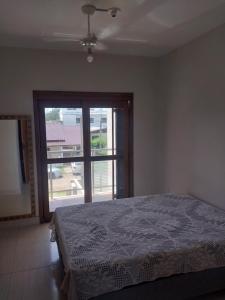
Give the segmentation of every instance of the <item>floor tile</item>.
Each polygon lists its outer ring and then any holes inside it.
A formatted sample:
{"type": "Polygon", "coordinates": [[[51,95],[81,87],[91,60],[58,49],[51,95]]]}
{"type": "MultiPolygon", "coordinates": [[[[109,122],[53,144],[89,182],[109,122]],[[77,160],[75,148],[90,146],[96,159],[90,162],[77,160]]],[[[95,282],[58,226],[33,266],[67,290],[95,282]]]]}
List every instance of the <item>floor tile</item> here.
{"type": "Polygon", "coordinates": [[[33,270],[12,274],[11,285],[9,291],[8,300],[64,300],[65,296],[60,293],[59,285],[57,277],[57,271],[52,267],[44,268],[33,270]]]}
{"type": "Polygon", "coordinates": [[[0,274],[4,274],[12,272],[14,263],[16,247],[18,240],[18,230],[16,229],[1,229],[0,232],[0,274]]]}
{"type": "Polygon", "coordinates": [[[21,271],[48,266],[52,264],[55,264],[59,259],[58,251],[56,243],[52,243],[49,241],[47,242],[41,243],[37,242],[29,243],[31,242],[26,242],[23,244],[18,244],[16,250],[16,256],[14,262],[13,271],[16,272],[21,271]]]}
{"type": "Polygon", "coordinates": [[[15,250],[16,244],[14,245],[10,245],[6,242],[1,242],[0,249],[0,274],[7,274],[12,272],[14,268],[15,254],[15,250]]]}
{"type": "Polygon", "coordinates": [[[8,298],[9,290],[11,281],[11,277],[12,275],[10,274],[8,275],[0,275],[0,299],[3,300],[7,300],[8,298]]]}
{"type": "Polygon", "coordinates": [[[19,241],[24,242],[25,241],[33,242],[37,241],[42,242],[49,241],[50,235],[49,225],[47,224],[42,224],[40,225],[34,225],[24,228],[20,228],[17,232],[17,236],[19,240],[19,241]]]}
{"type": "Polygon", "coordinates": [[[6,248],[15,248],[16,243],[17,245],[18,237],[18,230],[11,230],[5,229],[7,230],[0,230],[0,248],[1,254],[3,250],[1,249],[6,248]]]}

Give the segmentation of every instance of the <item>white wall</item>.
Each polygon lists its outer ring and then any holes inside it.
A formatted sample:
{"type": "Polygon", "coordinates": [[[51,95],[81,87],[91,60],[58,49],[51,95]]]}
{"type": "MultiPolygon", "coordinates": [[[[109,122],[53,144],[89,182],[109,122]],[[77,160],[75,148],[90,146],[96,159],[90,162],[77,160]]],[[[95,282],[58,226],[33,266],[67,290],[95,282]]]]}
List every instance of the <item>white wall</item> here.
{"type": "Polygon", "coordinates": [[[95,64],[86,64],[85,54],[58,51],[36,50],[5,48],[0,48],[0,114],[33,114],[32,90],[57,90],[119,92],[134,92],[134,188],[137,195],[168,191],[190,193],[225,208],[225,64],[225,26],[223,26],[160,59],[154,59],[105,55],[96,56],[95,64]]]}
{"type": "Polygon", "coordinates": [[[154,193],[157,189],[156,165],[155,156],[158,152],[157,145],[157,123],[156,112],[157,108],[156,103],[155,87],[156,81],[156,61],[150,58],[130,57],[104,55],[96,56],[94,64],[88,64],[85,59],[85,54],[79,53],[42,50],[31,50],[7,48],[0,48],[0,114],[33,114],[32,90],[39,90],[92,91],[109,92],[134,92],[134,189],[136,195],[154,193]]]}
{"type": "Polygon", "coordinates": [[[222,26],[203,37],[187,45],[160,59],[160,81],[159,79],[161,101],[164,105],[163,114],[165,120],[164,133],[163,137],[165,141],[164,148],[164,160],[165,166],[164,175],[164,191],[171,191],[187,193],[191,193],[216,205],[225,208],[225,26],[222,26]]]}

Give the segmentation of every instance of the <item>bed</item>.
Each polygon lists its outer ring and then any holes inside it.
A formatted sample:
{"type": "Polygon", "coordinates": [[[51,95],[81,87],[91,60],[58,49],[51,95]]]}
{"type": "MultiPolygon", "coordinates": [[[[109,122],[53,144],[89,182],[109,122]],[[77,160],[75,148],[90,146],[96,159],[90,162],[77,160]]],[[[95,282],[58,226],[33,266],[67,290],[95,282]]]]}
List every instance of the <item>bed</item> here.
{"type": "Polygon", "coordinates": [[[52,240],[57,240],[65,271],[65,275],[62,287],[67,293],[69,300],[84,300],[91,299],[95,300],[134,299],[182,299],[225,288],[225,212],[194,197],[188,195],[162,194],[122,199],[104,202],[66,207],[56,209],[52,223],[52,240]]]}

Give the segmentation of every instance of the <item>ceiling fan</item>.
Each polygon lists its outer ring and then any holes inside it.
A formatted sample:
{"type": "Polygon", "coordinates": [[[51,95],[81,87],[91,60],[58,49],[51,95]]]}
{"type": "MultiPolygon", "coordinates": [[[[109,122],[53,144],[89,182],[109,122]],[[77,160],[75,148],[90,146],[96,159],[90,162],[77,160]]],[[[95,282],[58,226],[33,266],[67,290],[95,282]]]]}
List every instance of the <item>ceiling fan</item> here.
{"type": "Polygon", "coordinates": [[[93,53],[93,49],[103,50],[107,48],[106,47],[105,45],[99,41],[99,39],[91,29],[90,17],[94,15],[97,12],[106,12],[110,14],[112,18],[116,18],[121,9],[117,7],[112,7],[107,9],[103,8],[98,8],[94,5],[90,4],[86,4],[81,7],[82,12],[87,16],[87,34],[85,37],[78,39],[76,35],[72,34],[60,33],[56,33],[54,34],[54,38],[47,38],[47,41],[66,41],[79,42],[82,47],[87,51],[87,60],[89,63],[93,62],[94,58],[93,53]]]}

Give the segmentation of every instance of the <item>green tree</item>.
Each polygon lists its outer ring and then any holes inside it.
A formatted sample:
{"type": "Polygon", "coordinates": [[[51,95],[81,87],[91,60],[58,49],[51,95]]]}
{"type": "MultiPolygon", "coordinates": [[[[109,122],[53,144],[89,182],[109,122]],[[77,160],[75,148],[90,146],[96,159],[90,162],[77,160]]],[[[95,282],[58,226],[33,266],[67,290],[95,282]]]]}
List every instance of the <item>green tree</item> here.
{"type": "Polygon", "coordinates": [[[107,150],[105,149],[107,146],[107,140],[106,136],[99,136],[97,137],[93,137],[91,143],[91,147],[92,149],[96,149],[95,151],[95,155],[105,155],[107,154],[107,150]]]}
{"type": "Polygon", "coordinates": [[[105,136],[100,136],[92,138],[91,144],[92,148],[93,149],[97,149],[106,148],[107,144],[107,140],[105,136]]]}
{"type": "Polygon", "coordinates": [[[45,114],[47,115],[45,115],[46,121],[58,121],[60,120],[60,116],[59,112],[60,114],[60,109],[56,108],[53,108],[52,110],[45,114]]]}

